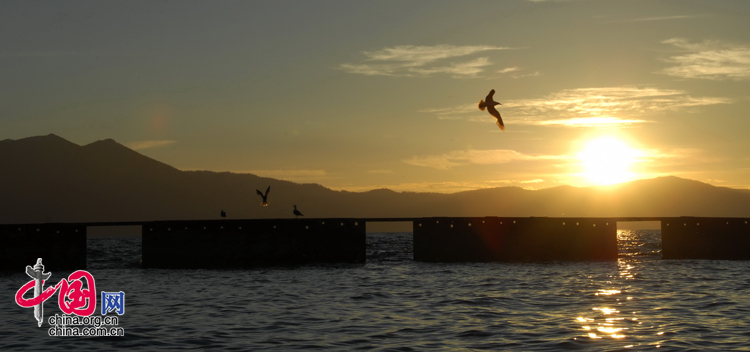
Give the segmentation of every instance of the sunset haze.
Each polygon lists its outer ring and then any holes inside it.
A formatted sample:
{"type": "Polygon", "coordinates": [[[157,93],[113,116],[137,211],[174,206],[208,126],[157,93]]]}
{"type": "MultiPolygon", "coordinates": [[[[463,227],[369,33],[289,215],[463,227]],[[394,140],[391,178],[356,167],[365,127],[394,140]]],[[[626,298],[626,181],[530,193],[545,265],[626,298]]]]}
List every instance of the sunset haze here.
{"type": "Polygon", "coordinates": [[[400,191],[449,193],[502,186],[542,189],[563,185],[582,186],[604,185],[669,175],[729,188],[750,188],[750,1],[536,1],[262,1],[0,2],[0,140],[55,134],[81,146],[109,137],[146,156],[182,170],[229,171],[303,183],[316,183],[335,190],[362,191],[384,188],[400,191]],[[494,118],[476,106],[494,88],[506,130],[497,129],[494,118]]]}

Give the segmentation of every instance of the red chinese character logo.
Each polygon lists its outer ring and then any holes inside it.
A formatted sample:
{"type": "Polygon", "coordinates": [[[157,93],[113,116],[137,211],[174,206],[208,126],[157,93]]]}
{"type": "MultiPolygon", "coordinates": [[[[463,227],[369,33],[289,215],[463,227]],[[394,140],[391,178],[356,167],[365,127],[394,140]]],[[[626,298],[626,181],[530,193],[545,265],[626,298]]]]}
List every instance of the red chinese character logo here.
{"type": "Polygon", "coordinates": [[[84,270],[78,270],[70,275],[67,279],[63,278],[57,285],[48,288],[34,298],[24,299],[23,296],[30,290],[34,289],[37,280],[30,281],[19,289],[16,294],[16,301],[19,306],[26,308],[33,307],[42,303],[51,297],[59,288],[60,292],[58,302],[60,309],[66,314],[75,314],[81,316],[89,316],[93,314],[96,309],[96,294],[95,281],[92,275],[88,272],[84,270]],[[83,280],[85,280],[86,287],[85,289],[83,280]]]}

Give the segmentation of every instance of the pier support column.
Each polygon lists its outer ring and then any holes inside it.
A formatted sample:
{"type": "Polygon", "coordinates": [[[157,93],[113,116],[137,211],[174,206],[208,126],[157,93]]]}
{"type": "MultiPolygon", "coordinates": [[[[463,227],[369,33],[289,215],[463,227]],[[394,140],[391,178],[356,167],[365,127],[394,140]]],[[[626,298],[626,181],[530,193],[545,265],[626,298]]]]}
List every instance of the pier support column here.
{"type": "Polygon", "coordinates": [[[662,220],[662,259],[704,259],[727,260],[750,260],[750,218],[712,218],[680,217],[678,218],[670,218],[662,220]]]}
{"type": "Polygon", "coordinates": [[[616,223],[613,219],[569,218],[511,218],[486,217],[482,218],[423,218],[414,221],[414,259],[419,261],[440,262],[482,262],[505,261],[611,260],[616,260],[618,255],[617,244],[616,223]]]}
{"type": "Polygon", "coordinates": [[[46,270],[75,269],[73,270],[86,269],[86,226],[79,224],[24,224],[20,225],[0,225],[0,270],[23,272],[27,265],[34,265],[38,258],[42,258],[46,270]]]}
{"type": "Polygon", "coordinates": [[[365,222],[354,219],[259,219],[255,220],[165,221],[149,222],[142,225],[143,266],[155,268],[236,268],[275,265],[293,265],[311,263],[364,263],[366,254],[365,222]]]}

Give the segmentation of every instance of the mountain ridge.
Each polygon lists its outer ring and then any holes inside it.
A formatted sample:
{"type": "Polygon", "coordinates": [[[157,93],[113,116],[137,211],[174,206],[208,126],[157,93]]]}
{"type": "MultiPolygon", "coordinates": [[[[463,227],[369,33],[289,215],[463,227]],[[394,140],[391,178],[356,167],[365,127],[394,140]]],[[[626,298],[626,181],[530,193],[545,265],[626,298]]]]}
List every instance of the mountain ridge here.
{"type": "Polygon", "coordinates": [[[750,217],[750,191],[717,186],[673,176],[639,180],[616,185],[584,187],[560,186],[538,190],[527,190],[517,187],[500,187],[463,191],[449,194],[393,191],[389,189],[375,189],[363,192],[335,191],[318,184],[304,184],[247,174],[205,171],[181,171],[169,165],[142,155],[111,139],[105,139],[81,146],[53,134],[0,142],[0,164],[5,165],[0,175],[0,223],[79,222],[171,220],[218,218],[220,210],[225,210],[230,218],[292,218],[292,205],[296,205],[307,217],[369,217],[484,216],[711,216],[750,217]],[[255,189],[263,190],[270,185],[272,189],[269,196],[270,207],[261,207],[255,189]]]}

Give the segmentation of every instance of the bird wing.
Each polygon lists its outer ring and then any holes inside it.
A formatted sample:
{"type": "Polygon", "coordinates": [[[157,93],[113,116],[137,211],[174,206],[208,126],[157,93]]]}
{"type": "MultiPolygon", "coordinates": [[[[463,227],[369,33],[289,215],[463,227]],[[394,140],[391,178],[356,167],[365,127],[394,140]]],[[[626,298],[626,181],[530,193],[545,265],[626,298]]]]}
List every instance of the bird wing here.
{"type": "Polygon", "coordinates": [[[489,103],[489,102],[494,101],[494,98],[493,98],[495,91],[493,88],[486,97],[485,100],[485,101],[489,103]]]}
{"type": "Polygon", "coordinates": [[[496,119],[496,123],[500,129],[504,131],[505,129],[500,113],[492,106],[488,106],[487,109],[490,114],[496,119]]]}
{"type": "Polygon", "coordinates": [[[260,191],[256,189],[256,193],[260,196],[263,197],[263,193],[260,191]]]}
{"type": "Polygon", "coordinates": [[[266,191],[265,194],[266,198],[267,197],[270,191],[270,186],[269,185],[266,191]]]}

